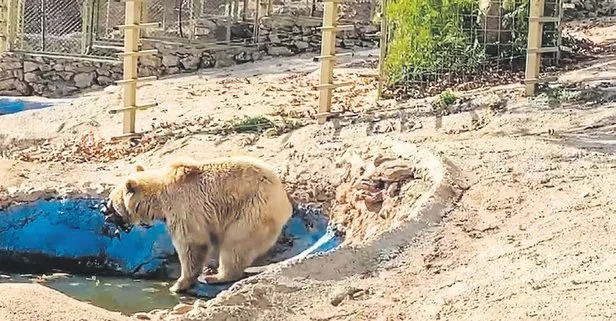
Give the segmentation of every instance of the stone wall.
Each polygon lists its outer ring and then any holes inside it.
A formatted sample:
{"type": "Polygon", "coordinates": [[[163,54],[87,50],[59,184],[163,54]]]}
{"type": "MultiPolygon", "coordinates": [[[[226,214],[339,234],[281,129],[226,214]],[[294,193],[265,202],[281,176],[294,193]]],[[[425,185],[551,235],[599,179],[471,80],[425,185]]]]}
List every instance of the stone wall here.
{"type": "Polygon", "coordinates": [[[576,19],[577,18],[592,17],[611,16],[616,15],[616,0],[574,0],[570,2],[574,4],[575,8],[564,10],[565,17],[570,18],[576,19]]]}
{"type": "MultiPolygon", "coordinates": [[[[289,56],[309,52],[320,52],[321,41],[321,32],[318,28],[322,22],[322,18],[294,16],[287,14],[265,18],[261,25],[260,45],[256,47],[235,46],[231,47],[225,46],[185,44],[143,40],[143,49],[157,48],[159,52],[155,55],[141,57],[138,68],[140,76],[163,76],[194,72],[201,69],[226,67],[260,60],[267,56],[289,56]]],[[[72,95],[88,89],[97,89],[114,84],[114,81],[122,78],[122,62],[118,60],[83,59],[10,52],[0,56],[0,95],[15,96],[27,96],[32,95],[56,98],[72,95]]],[[[349,49],[358,49],[376,46],[378,29],[367,24],[355,23],[355,30],[340,32],[337,42],[338,47],[349,49]]],[[[99,49],[91,53],[98,56],[114,56],[114,52],[105,52],[99,49]]]]}

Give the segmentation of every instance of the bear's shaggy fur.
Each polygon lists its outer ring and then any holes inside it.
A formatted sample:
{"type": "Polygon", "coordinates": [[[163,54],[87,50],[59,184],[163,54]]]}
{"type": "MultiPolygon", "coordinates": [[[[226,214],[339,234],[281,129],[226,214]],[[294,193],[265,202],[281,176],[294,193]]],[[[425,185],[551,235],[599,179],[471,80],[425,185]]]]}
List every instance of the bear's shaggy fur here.
{"type": "Polygon", "coordinates": [[[109,204],[125,224],[149,224],[156,220],[165,221],[181,263],[181,276],[169,291],[176,292],[187,290],[195,284],[203,268],[217,248],[219,253],[219,266],[217,274],[204,276],[207,283],[224,283],[238,280],[244,276],[244,269],[252,264],[256,258],[266,253],[275,243],[282,229],[292,214],[292,202],[276,172],[257,159],[241,157],[225,157],[200,162],[190,161],[177,162],[159,170],[145,170],[140,167],[112,190],[109,197],[109,204]]]}

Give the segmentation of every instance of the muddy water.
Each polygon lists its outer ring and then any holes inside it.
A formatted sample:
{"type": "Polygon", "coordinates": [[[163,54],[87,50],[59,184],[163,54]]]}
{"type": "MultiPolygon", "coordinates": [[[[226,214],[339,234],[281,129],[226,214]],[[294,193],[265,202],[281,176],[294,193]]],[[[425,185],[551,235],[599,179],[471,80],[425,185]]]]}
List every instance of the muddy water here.
{"type": "Polygon", "coordinates": [[[149,311],[159,308],[169,308],[186,299],[172,294],[168,290],[169,284],[165,282],[149,280],[135,280],[119,277],[90,277],[60,274],[55,276],[52,274],[46,275],[49,279],[40,282],[42,275],[24,274],[11,274],[0,272],[0,283],[12,282],[17,283],[29,283],[36,282],[42,285],[52,288],[78,300],[90,303],[108,310],[120,312],[128,315],[142,311],[149,311]]]}

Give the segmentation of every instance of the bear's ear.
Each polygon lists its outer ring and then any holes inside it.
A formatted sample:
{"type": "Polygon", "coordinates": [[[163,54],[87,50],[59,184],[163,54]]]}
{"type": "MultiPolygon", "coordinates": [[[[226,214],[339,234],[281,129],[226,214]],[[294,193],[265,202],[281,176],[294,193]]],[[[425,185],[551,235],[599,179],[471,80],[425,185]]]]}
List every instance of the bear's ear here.
{"type": "Polygon", "coordinates": [[[137,172],[141,172],[144,171],[144,167],[141,165],[136,165],[136,168],[135,168],[137,172]]]}
{"type": "Polygon", "coordinates": [[[132,179],[128,179],[126,182],[126,189],[128,194],[134,194],[139,188],[140,187],[138,182],[136,180],[132,179]]]}

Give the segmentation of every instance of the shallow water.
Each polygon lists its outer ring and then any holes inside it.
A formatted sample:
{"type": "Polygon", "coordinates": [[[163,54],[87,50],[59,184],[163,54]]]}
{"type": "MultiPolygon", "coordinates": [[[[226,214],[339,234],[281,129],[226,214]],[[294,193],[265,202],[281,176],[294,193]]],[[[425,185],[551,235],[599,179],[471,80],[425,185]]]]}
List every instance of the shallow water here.
{"type": "Polygon", "coordinates": [[[27,110],[39,109],[49,107],[53,104],[43,102],[29,101],[25,101],[17,99],[7,98],[0,98],[0,115],[9,114],[15,113],[27,110]]]}
{"type": "MultiPolygon", "coordinates": [[[[162,308],[171,308],[183,298],[172,294],[167,290],[176,276],[171,272],[178,269],[177,258],[164,224],[160,223],[149,229],[135,227],[129,234],[123,234],[120,240],[107,237],[103,231],[106,225],[96,206],[101,201],[97,199],[70,199],[66,200],[43,200],[11,207],[0,212],[0,266],[11,273],[0,273],[0,282],[34,282],[42,276],[45,280],[39,283],[57,290],[67,295],[103,308],[128,314],[162,308]],[[48,271],[65,271],[74,275],[54,274],[48,271]],[[31,275],[23,273],[40,273],[31,275]]],[[[332,250],[341,243],[342,237],[330,228],[324,214],[317,209],[300,205],[294,209],[292,217],[285,227],[277,244],[266,257],[254,263],[260,265],[332,250]]],[[[195,297],[211,298],[232,285],[209,285],[199,282],[188,294],[195,297]]]]}
{"type": "MultiPolygon", "coordinates": [[[[188,298],[171,294],[167,288],[171,285],[166,282],[151,280],[134,280],[122,277],[90,277],[70,275],[55,278],[38,283],[61,292],[80,301],[84,301],[96,306],[128,315],[143,311],[149,311],[160,308],[169,308],[188,298]]],[[[29,283],[34,282],[42,275],[22,274],[12,274],[0,272],[0,283],[29,283]]]]}

